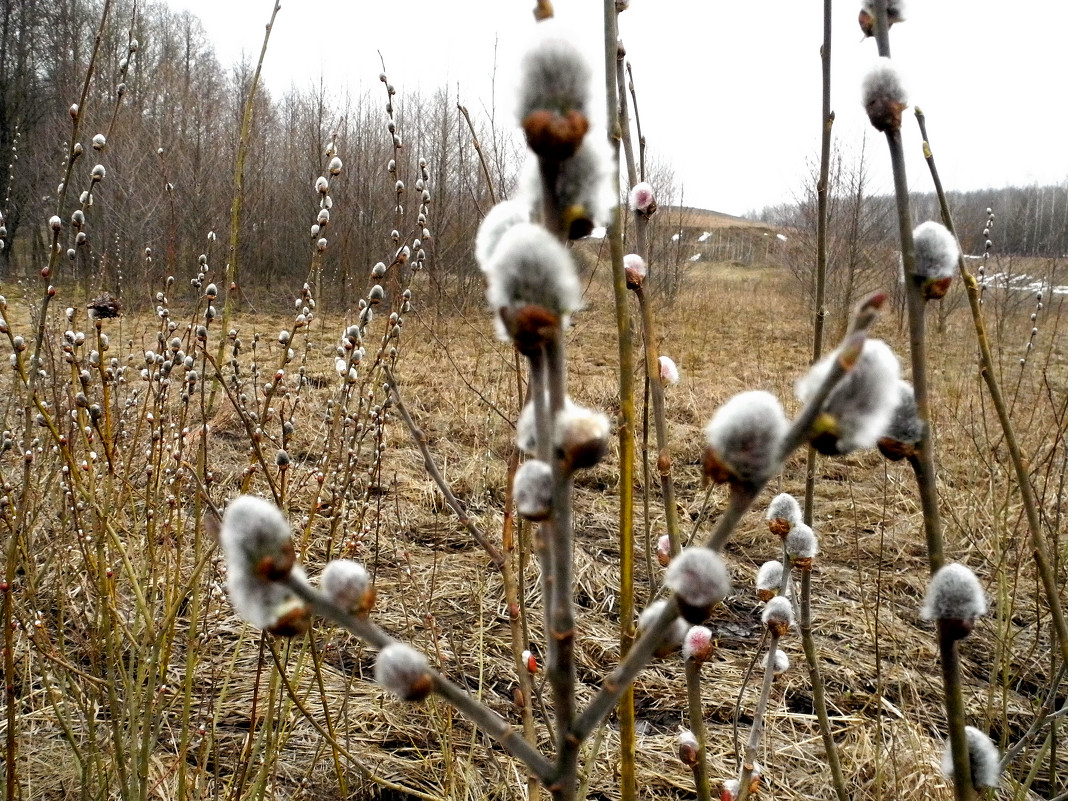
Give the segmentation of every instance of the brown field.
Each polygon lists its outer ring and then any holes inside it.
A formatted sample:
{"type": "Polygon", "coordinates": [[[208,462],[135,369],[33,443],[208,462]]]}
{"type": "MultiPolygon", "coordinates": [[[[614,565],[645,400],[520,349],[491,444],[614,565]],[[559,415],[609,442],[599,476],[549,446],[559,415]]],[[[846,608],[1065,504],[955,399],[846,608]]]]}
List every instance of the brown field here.
{"type": "MultiPolygon", "coordinates": [[[[123,795],[117,754],[146,752],[147,797],[341,798],[381,798],[520,799],[526,791],[522,768],[437,698],[418,706],[403,704],[370,681],[374,652],[323,622],[293,643],[261,635],[234,617],[221,589],[222,564],[201,539],[194,481],[171,472],[173,491],[144,478],[143,396],[123,411],[127,433],[114,454],[128,470],[89,469],[88,495],[113,500],[107,545],[86,543],[72,508],[46,489],[58,479],[57,462],[28,476],[42,491],[29,506],[35,520],[18,546],[19,580],[13,588],[20,767],[26,800],[123,795]],[[149,523],[145,509],[157,509],[167,524],[149,523]],[[200,554],[207,560],[203,575],[192,572],[200,554]]],[[[362,445],[350,483],[305,529],[320,469],[330,474],[326,399],[339,397],[332,353],[343,322],[329,307],[308,338],[306,387],[291,392],[262,423],[267,466],[282,488],[309,575],[317,575],[329,553],[361,559],[376,576],[378,623],[428,653],[433,663],[518,726],[515,678],[501,578],[445,504],[402,423],[390,415],[382,435],[380,463],[368,462],[371,443],[362,445]],[[296,423],[286,448],[293,463],[282,477],[272,461],[284,415],[296,423]]],[[[814,524],[822,545],[814,577],[815,634],[835,732],[853,799],[948,799],[953,795],[939,771],[945,727],[934,628],[918,618],[928,570],[912,473],[871,453],[819,462],[814,524]]],[[[1022,513],[999,429],[978,379],[972,323],[961,306],[931,336],[933,407],[947,556],[972,566],[988,593],[991,611],[962,646],[968,717],[1004,748],[1017,742],[1054,683],[1048,614],[1036,588],[1022,513]]],[[[684,531],[694,526],[705,498],[698,476],[703,426],[719,404],[743,389],[767,389],[796,413],[793,385],[810,360],[811,315],[795,278],[785,268],[702,263],[691,270],[673,306],[660,309],[661,352],[677,361],[683,380],[666,395],[684,531]]],[[[493,337],[489,315],[480,309],[419,311],[423,278],[416,278],[395,367],[402,394],[447,481],[480,527],[499,541],[517,401],[513,353],[493,337]]],[[[1027,364],[1021,367],[1034,301],[989,295],[1005,386],[1063,577],[1068,459],[1064,437],[1068,374],[1065,296],[1048,297],[1027,364]]],[[[712,773],[717,780],[734,776],[736,743],[745,739],[760,680],[747,678],[762,630],[751,581],[760,562],[779,557],[779,542],[765,531],[763,507],[776,491],[803,494],[804,454],[798,453],[745,519],[726,550],[736,592],[712,616],[719,652],[703,673],[712,773]]],[[[586,700],[619,657],[617,471],[615,455],[578,478],[575,515],[578,673],[586,700]]],[[[761,755],[770,799],[833,799],[800,642],[784,642],[793,667],[774,684],[761,755]]],[[[648,667],[635,683],[641,798],[693,798],[693,778],[676,757],[677,735],[685,723],[685,681],[680,658],[648,667]]],[[[570,392],[576,400],[614,415],[618,404],[613,301],[601,265],[570,335],[570,392]]],[[[247,476],[250,439],[244,420],[223,397],[211,416],[202,456],[213,479],[208,493],[220,507],[247,481],[250,491],[266,491],[262,470],[247,476]]],[[[1011,764],[1001,787],[1014,788],[1034,769],[1033,785],[1017,797],[1051,797],[1068,767],[1063,746],[1053,762],[1039,737],[1011,764]]],[[[638,608],[654,593],[661,568],[649,572],[645,546],[664,529],[659,490],[638,484],[636,510],[638,608]]],[[[613,717],[597,753],[583,752],[590,799],[618,798],[618,731],[613,717]]],[[[144,348],[155,348],[155,319],[143,315],[108,323],[114,356],[137,367],[144,348]]],[[[201,410],[169,406],[163,438],[189,465],[197,465],[201,410]]],[[[278,362],[277,330],[292,319],[244,314],[234,323],[246,343],[262,330],[258,356],[268,366],[278,362]]],[[[529,563],[523,575],[532,648],[542,645],[537,566],[529,563]]],[[[900,313],[890,309],[873,332],[907,355],[900,313]]],[[[15,496],[24,479],[17,447],[0,456],[5,491],[15,496]]],[[[3,426],[15,430],[18,392],[4,390],[3,426]]],[[[701,532],[718,516],[727,494],[716,488],[701,532]]],[[[70,404],[70,383],[56,378],[54,403],[70,404]]],[[[538,731],[545,750],[550,740],[539,708],[538,731]]],[[[14,515],[2,518],[10,544],[14,515]]]]}

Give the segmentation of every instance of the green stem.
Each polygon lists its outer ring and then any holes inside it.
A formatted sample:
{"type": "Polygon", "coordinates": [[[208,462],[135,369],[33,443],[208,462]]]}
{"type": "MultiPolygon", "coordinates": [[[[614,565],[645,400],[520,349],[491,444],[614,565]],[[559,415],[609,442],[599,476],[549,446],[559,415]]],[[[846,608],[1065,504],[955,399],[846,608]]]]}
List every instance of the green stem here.
{"type": "Polygon", "coordinates": [[[811,563],[801,566],[801,595],[799,609],[799,626],[804,654],[809,667],[813,698],[813,707],[817,717],[827,756],[835,791],[840,801],[849,801],[849,796],[843,771],[830,725],[826,701],[825,687],[819,667],[819,661],[815,643],[812,633],[811,608],[811,563]]]}
{"type": "MultiPolygon", "coordinates": [[[[240,274],[238,257],[241,214],[244,196],[244,171],[250,140],[254,108],[262,66],[275,20],[281,5],[277,0],[271,0],[272,10],[265,32],[259,56],[244,105],[235,161],[228,252],[224,273],[223,304],[221,330],[225,332],[231,329],[232,308],[235,298],[239,293],[240,274]]],[[[218,365],[223,363],[227,339],[221,336],[215,361],[218,365]]],[[[214,408],[215,394],[220,379],[216,378],[208,403],[209,414],[214,408]]]]}
{"type": "MultiPolygon", "coordinates": [[[[619,447],[619,491],[618,536],[620,555],[620,633],[621,653],[626,659],[634,643],[634,590],[633,495],[635,450],[634,441],[635,419],[633,367],[634,357],[623,257],[624,253],[620,212],[618,206],[608,226],[607,236],[610,244],[619,360],[619,396],[620,410],[617,428],[619,447]]],[[[619,150],[622,135],[619,114],[617,76],[618,40],[615,0],[603,0],[603,10],[606,118],[608,129],[608,143],[618,172],[619,150]]],[[[629,777],[634,771],[635,756],[633,750],[634,734],[633,691],[628,680],[614,700],[619,702],[621,727],[623,786],[637,783],[629,777]]]]}
{"type": "Polygon", "coordinates": [[[703,714],[701,694],[701,663],[690,658],[685,665],[686,677],[689,725],[698,743],[696,764],[692,768],[699,801],[711,801],[709,773],[707,761],[707,737],[703,714]]]}

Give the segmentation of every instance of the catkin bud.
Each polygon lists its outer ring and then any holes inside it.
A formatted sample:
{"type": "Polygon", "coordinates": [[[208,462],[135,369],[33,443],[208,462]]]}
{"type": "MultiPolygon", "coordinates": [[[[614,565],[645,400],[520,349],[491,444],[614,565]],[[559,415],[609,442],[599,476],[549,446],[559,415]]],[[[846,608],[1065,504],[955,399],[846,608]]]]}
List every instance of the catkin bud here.
{"type": "Polygon", "coordinates": [[[375,592],[366,569],[360,564],[351,560],[338,559],[329,562],[324,568],[320,577],[320,588],[323,594],[337,606],[347,612],[360,616],[368,614],[374,606],[375,592]]]}
{"type": "Polygon", "coordinates": [[[776,596],[767,602],[762,614],[762,621],[773,635],[781,637],[788,633],[794,624],[795,620],[792,605],[786,597],[776,596]]]}
{"type": "Polygon", "coordinates": [[[582,52],[574,43],[558,35],[541,35],[523,58],[520,67],[520,81],[518,89],[518,117],[524,131],[528,145],[539,157],[559,161],[570,158],[581,145],[589,127],[587,112],[591,90],[591,69],[582,52]]]}
{"type": "MultiPolygon", "coordinates": [[[[873,447],[889,424],[898,401],[897,384],[900,368],[897,358],[883,340],[870,339],[863,341],[859,357],[827,397],[810,433],[813,447],[823,454],[835,455],[873,447]]],[[[835,362],[846,363],[855,361],[847,342],[819,362],[797,383],[797,395],[802,402],[807,402],[816,395],[835,362]]]]}
{"type": "Polygon", "coordinates": [[[782,562],[777,561],[766,561],[758,570],[755,583],[757,597],[762,601],[766,602],[777,595],[781,587],[783,570],[782,562]]]}
{"type": "Polygon", "coordinates": [[[674,385],[678,383],[680,376],[678,368],[674,361],[670,357],[664,356],[660,356],[658,360],[659,374],[660,381],[665,385],[674,385]]]}
{"type": "Polygon", "coordinates": [[[513,492],[516,509],[520,515],[528,519],[538,521],[546,519],[551,513],[553,486],[552,468],[546,463],[537,459],[527,461],[519,467],[514,477],[513,492]]]}
{"type": "Polygon", "coordinates": [[[657,543],[656,551],[658,563],[665,568],[670,562],[672,557],[671,552],[671,542],[669,534],[664,534],[659,537],[657,543]]]}
{"type": "Polygon", "coordinates": [[[817,538],[811,527],[803,523],[797,523],[790,531],[785,539],[785,551],[799,568],[810,568],[813,558],[818,554],[818,543],[817,538]]]}
{"type": "Polygon", "coordinates": [[[529,223],[518,223],[507,230],[500,238],[487,268],[487,299],[498,317],[498,334],[504,339],[511,339],[522,353],[538,353],[545,342],[568,324],[570,314],[581,306],[581,286],[570,254],[550,233],[540,226],[529,223]]]}
{"type": "MultiPolygon", "coordinates": [[[[994,788],[998,786],[1001,772],[1000,765],[1000,757],[996,746],[986,734],[973,726],[966,726],[965,731],[972,783],[976,789],[994,788]]],[[[948,740],[941,764],[943,775],[951,781],[954,775],[953,757],[950,744],[948,740]]]]}
{"type": "Polygon", "coordinates": [[[978,580],[970,569],[958,563],[949,563],[940,568],[930,580],[921,613],[922,619],[938,621],[943,633],[953,639],[960,639],[968,635],[974,627],[977,618],[985,614],[987,610],[986,598],[978,580]]]}
{"type": "Polygon", "coordinates": [[[707,444],[703,459],[704,478],[720,483],[757,484],[766,479],[777,469],[780,456],[780,445],[788,427],[787,419],[777,399],[769,393],[761,391],[748,391],[733,397],[717,411],[704,430],[707,444]]]}
{"type": "Polygon", "coordinates": [[[901,125],[901,116],[908,103],[907,95],[897,70],[889,58],[880,56],[867,73],[862,81],[862,101],[872,125],[881,132],[899,130],[901,125]]]}
{"type": "Polygon", "coordinates": [[[647,218],[653,215],[657,210],[657,204],[655,198],[655,194],[651,185],[645,182],[640,182],[631,188],[628,198],[630,209],[640,215],[647,218]]]}
{"type": "Polygon", "coordinates": [[[679,748],[679,758],[682,763],[688,767],[694,768],[698,765],[699,759],[699,745],[696,737],[691,730],[684,730],[679,736],[678,746],[679,748]]]}
{"type": "Polygon", "coordinates": [[[715,650],[715,644],[711,630],[701,625],[695,625],[689,629],[685,636],[682,648],[683,659],[687,661],[692,660],[699,663],[704,663],[710,659],[715,650]]]}
{"type": "Polygon", "coordinates": [[[394,643],[387,646],[379,652],[375,666],[374,676],[376,682],[405,701],[419,701],[424,699],[432,692],[434,680],[424,655],[407,645],[399,643],[394,643]]]}
{"type": "Polygon", "coordinates": [[[641,287],[647,274],[647,266],[645,261],[640,255],[633,253],[624,255],[623,261],[627,288],[632,289],[636,289],[641,287]]]}
{"type": "Polygon", "coordinates": [[[802,510],[796,499],[790,493],[779,493],[770,503],[766,513],[766,520],[770,531],[778,537],[785,537],[794,526],[802,522],[802,510]]]}
{"type": "Polygon", "coordinates": [[[713,605],[727,596],[731,590],[729,575],[722,559],[717,553],[709,548],[695,546],[685,549],[672,560],[665,573],[664,584],[675,593],[680,613],[688,622],[696,624],[706,620],[713,605]]]}
{"type": "Polygon", "coordinates": [[[942,224],[932,221],[927,221],[916,227],[913,232],[915,259],[915,279],[921,286],[925,299],[940,299],[944,297],[957,270],[960,252],[956,237],[942,224]]]}
{"type": "MultiPolygon", "coordinates": [[[[689,623],[681,617],[674,617],[653,654],[658,658],[664,658],[680,648],[690,627],[689,623]]],[[[662,599],[651,603],[640,615],[637,622],[637,631],[642,632],[650,628],[661,614],[669,601],[662,599]]]]}
{"type": "Polygon", "coordinates": [[[899,380],[897,384],[897,403],[888,425],[877,444],[880,451],[888,460],[895,461],[916,455],[916,446],[922,438],[925,431],[925,425],[919,414],[912,386],[904,380],[899,380]]]}
{"type": "Polygon", "coordinates": [[[570,470],[582,469],[592,467],[599,463],[607,451],[611,426],[606,415],[577,405],[569,405],[557,413],[554,428],[554,445],[566,468],[570,470]]]}

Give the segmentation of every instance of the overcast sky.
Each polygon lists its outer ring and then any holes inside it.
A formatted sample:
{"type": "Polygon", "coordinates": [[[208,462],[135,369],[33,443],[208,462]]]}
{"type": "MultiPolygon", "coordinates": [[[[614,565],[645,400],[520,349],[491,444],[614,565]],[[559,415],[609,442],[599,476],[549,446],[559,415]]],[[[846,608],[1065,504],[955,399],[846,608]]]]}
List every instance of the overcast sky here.
{"type": "MultiPolygon", "coordinates": [[[[790,200],[802,192],[809,166],[818,153],[820,126],[820,44],[822,40],[822,3],[817,0],[770,0],[763,2],[712,0],[634,0],[620,18],[620,33],[633,66],[643,126],[651,151],[672,165],[689,204],[737,214],[790,200]]],[[[1068,25],[1068,1],[1024,0],[1010,5],[1002,0],[911,0],[908,21],[892,28],[891,44],[895,62],[906,77],[911,101],[922,107],[943,180],[948,189],[973,189],[1040,182],[1068,186],[1068,111],[1063,44],[1068,25]]],[[[490,111],[495,101],[500,121],[511,125],[510,77],[516,57],[531,29],[533,0],[418,0],[307,2],[282,1],[264,68],[264,82],[274,93],[317,85],[320,79],[338,95],[378,83],[380,50],[398,92],[433,88],[448,80],[474,115],[490,111]]],[[[859,81],[875,54],[874,40],[862,40],[856,21],[858,0],[835,0],[832,85],[836,143],[848,153],[858,153],[865,133],[874,191],[890,191],[887,149],[881,136],[874,137],[859,102],[859,81]]],[[[167,0],[174,9],[187,9],[200,17],[223,65],[257,55],[274,0],[167,0]]],[[[592,63],[602,75],[600,4],[597,0],[555,0],[558,20],[589,48],[592,63]]],[[[930,188],[912,113],[904,124],[910,183],[916,190],[930,188]]]]}

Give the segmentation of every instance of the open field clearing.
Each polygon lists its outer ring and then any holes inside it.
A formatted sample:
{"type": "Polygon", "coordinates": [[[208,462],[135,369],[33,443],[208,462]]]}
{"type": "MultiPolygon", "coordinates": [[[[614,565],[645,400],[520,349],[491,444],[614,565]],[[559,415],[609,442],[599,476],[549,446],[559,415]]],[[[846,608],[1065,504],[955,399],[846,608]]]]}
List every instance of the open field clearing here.
{"type": "MultiPolygon", "coordinates": [[[[496,339],[483,303],[424,305],[425,275],[415,274],[406,314],[397,283],[366,327],[364,360],[351,384],[335,368],[335,347],[357,315],[329,307],[300,327],[289,314],[237,312],[232,322],[241,348],[212,322],[197,340],[206,302],[182,277],[167,292],[167,319],[133,311],[93,326],[80,306],[68,322],[62,289],[44,321],[44,409],[29,407],[21,377],[5,368],[0,399],[3,539],[16,577],[10,585],[13,707],[0,726],[16,725],[22,798],[524,798],[524,770],[440,699],[406,705],[371,681],[374,651],[321,620],[292,641],[260,633],[235,617],[222,589],[225,569],[203,517],[242,491],[277,497],[294,527],[298,557],[314,580],[329,556],[357,558],[371,571],[378,594],[373,619],[519,728],[517,673],[501,576],[448,506],[383,389],[376,353],[392,363],[401,394],[445,480],[480,529],[500,547],[518,401],[514,351],[496,339]],[[175,362],[166,381],[155,352],[175,362]],[[391,334],[390,309],[399,311],[402,329],[391,334]]],[[[939,769],[945,728],[934,627],[918,617],[927,577],[921,518],[908,468],[871,451],[818,462],[814,525],[821,544],[813,575],[813,621],[834,731],[852,796],[860,800],[951,798],[939,769]]],[[[1037,591],[1026,531],[999,430],[982,392],[967,310],[958,307],[930,337],[932,406],[947,557],[973,567],[991,605],[962,649],[967,715],[1005,751],[1027,731],[1054,682],[1048,611],[1037,591]]],[[[796,278],[782,267],[703,263],[691,267],[672,306],[656,300],[662,352],[677,362],[683,378],[665,394],[682,531],[709,530],[725,506],[726,489],[701,487],[702,428],[717,406],[745,388],[771,391],[796,413],[793,385],[809,362],[811,317],[796,278]]],[[[1063,587],[1066,538],[1068,354],[1064,295],[1014,293],[992,285],[984,298],[1006,389],[1063,587]]],[[[775,492],[803,495],[805,455],[798,451],[747,514],[724,552],[735,589],[708,622],[719,647],[704,668],[702,691],[713,782],[734,776],[736,745],[750,724],[762,671],[749,675],[762,633],[753,574],[782,548],[767,530],[762,512],[775,492]]],[[[576,479],[574,518],[579,702],[586,702],[619,657],[618,465],[614,454],[576,479]]],[[[782,640],[793,667],[774,682],[760,756],[768,799],[832,798],[804,659],[796,636],[782,640]]],[[[687,705],[683,664],[677,653],[643,671],[634,685],[640,798],[692,798],[693,778],[676,754],[687,705]]],[[[591,248],[584,275],[586,308],[575,316],[568,340],[570,395],[614,418],[618,409],[614,310],[605,267],[591,248]]],[[[640,610],[658,591],[663,571],[647,548],[665,531],[655,467],[652,487],[636,481],[636,597],[640,610]]],[[[1028,740],[1001,780],[1005,794],[1034,771],[1027,798],[1047,797],[1068,756],[1043,737],[1028,740]]],[[[618,798],[618,730],[614,718],[585,746],[582,766],[591,799],[618,798]]],[[[509,558],[520,572],[523,630],[540,663],[542,594],[527,525],[509,558]]],[[[5,351],[18,352],[17,335],[32,343],[32,297],[7,296],[5,351]]],[[[888,307],[870,334],[906,353],[899,309],[888,307]]],[[[544,711],[548,689],[532,702],[539,744],[552,749],[544,711]]]]}

